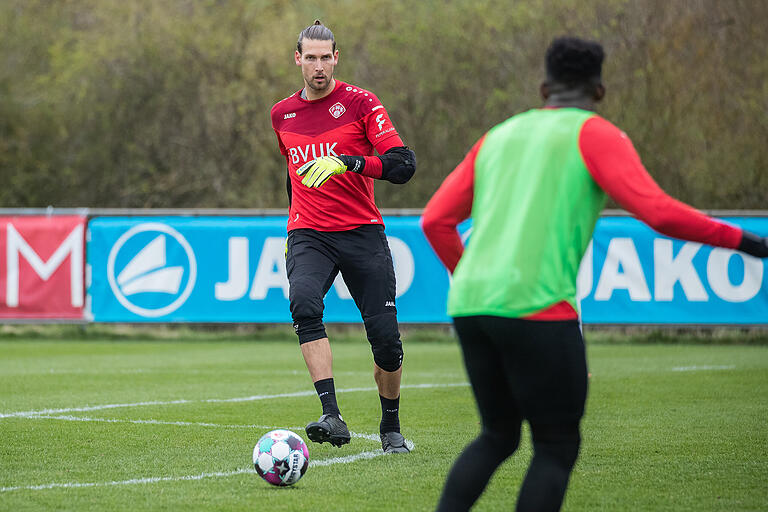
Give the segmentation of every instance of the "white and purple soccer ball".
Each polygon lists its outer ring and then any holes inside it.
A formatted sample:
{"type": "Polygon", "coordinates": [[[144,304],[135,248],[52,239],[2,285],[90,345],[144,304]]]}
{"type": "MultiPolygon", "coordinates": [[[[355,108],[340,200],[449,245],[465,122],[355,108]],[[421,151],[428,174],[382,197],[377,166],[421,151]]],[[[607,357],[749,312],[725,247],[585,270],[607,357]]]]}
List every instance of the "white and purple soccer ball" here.
{"type": "Polygon", "coordinates": [[[258,474],[270,484],[278,486],[286,486],[294,484],[302,477],[308,468],[309,458],[307,446],[301,437],[288,430],[273,430],[262,436],[254,447],[253,456],[253,463],[258,474]]]}

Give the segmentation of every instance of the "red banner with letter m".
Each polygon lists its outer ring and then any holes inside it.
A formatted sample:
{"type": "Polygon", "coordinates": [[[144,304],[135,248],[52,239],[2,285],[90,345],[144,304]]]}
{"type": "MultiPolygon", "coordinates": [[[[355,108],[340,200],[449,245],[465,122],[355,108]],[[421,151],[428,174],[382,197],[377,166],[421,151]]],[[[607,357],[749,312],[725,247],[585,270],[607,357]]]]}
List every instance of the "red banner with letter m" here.
{"type": "Polygon", "coordinates": [[[84,314],[84,261],[86,218],[82,216],[28,216],[0,217],[0,319],[82,319],[84,314]]]}

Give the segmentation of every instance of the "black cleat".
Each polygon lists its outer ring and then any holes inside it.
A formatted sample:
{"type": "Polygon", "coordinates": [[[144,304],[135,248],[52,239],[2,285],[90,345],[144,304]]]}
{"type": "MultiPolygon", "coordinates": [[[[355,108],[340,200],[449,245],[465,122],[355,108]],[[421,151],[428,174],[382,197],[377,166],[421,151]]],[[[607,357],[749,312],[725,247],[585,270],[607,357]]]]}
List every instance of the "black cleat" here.
{"type": "Polygon", "coordinates": [[[329,442],[333,446],[339,447],[350,442],[350,433],[345,422],[338,416],[324,414],[319,418],[317,422],[312,422],[307,425],[305,430],[309,439],[314,442],[319,443],[329,442]]]}
{"type": "Polygon", "coordinates": [[[399,432],[388,432],[380,435],[382,444],[382,448],[385,453],[409,453],[410,451],[406,444],[405,439],[399,432]]]}

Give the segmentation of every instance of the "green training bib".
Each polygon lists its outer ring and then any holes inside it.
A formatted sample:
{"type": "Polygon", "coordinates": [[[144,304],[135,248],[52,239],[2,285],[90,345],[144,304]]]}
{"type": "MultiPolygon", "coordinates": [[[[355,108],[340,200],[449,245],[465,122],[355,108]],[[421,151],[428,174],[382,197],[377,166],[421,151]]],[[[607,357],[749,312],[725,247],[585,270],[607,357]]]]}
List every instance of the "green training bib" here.
{"type": "Polygon", "coordinates": [[[474,193],[472,211],[473,226],[467,247],[454,273],[448,299],[448,315],[454,316],[490,315],[508,317],[522,317],[566,300],[576,309],[576,280],[580,262],[590,240],[598,217],[605,204],[606,195],[589,174],[579,149],[579,135],[584,122],[594,116],[593,112],[572,108],[535,109],[512,117],[489,131],[475,161],[474,193]]]}

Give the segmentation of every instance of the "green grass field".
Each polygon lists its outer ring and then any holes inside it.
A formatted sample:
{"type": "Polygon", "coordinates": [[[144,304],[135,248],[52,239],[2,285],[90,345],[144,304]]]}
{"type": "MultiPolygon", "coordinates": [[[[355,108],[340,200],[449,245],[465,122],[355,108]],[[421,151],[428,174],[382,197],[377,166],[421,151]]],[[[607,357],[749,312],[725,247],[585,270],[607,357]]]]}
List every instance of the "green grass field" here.
{"type": "MultiPolygon", "coordinates": [[[[319,405],[296,343],[278,333],[270,340],[248,341],[244,335],[147,340],[68,336],[66,330],[56,336],[0,335],[0,510],[375,510],[426,511],[434,508],[447,471],[457,454],[478,431],[478,420],[456,344],[446,334],[407,335],[401,410],[403,433],[416,445],[412,454],[381,456],[377,438],[379,405],[371,373],[371,358],[367,343],[354,330],[333,341],[337,390],[342,413],[356,436],[347,447],[309,444],[312,467],[294,488],[273,488],[256,476],[250,456],[257,438],[272,428],[287,427],[304,436],[303,425],[319,416],[319,405]]],[[[565,511],[768,511],[768,346],[701,344],[697,345],[609,343],[611,334],[587,345],[591,376],[581,455],[574,472],[564,507],[565,511]]],[[[475,510],[511,510],[531,452],[527,434],[520,450],[499,469],[475,510]]]]}

